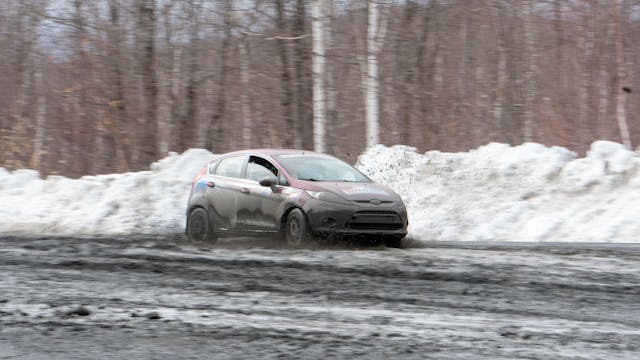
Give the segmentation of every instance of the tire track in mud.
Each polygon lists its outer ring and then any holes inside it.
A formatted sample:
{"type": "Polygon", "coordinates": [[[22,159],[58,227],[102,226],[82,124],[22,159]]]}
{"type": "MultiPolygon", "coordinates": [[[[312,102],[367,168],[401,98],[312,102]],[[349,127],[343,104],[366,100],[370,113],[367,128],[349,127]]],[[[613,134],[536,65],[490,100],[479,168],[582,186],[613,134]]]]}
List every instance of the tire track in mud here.
{"type": "Polygon", "coordinates": [[[16,358],[35,359],[46,352],[30,346],[34,341],[47,344],[64,358],[72,357],[80,347],[93,358],[129,358],[145,350],[155,358],[170,359],[179,355],[167,343],[188,351],[191,357],[278,357],[451,358],[480,357],[579,358],[583,357],[634,358],[640,347],[640,275],[635,271],[640,263],[639,248],[495,245],[439,244],[419,249],[362,249],[338,248],[286,249],[272,243],[263,244],[247,240],[244,245],[224,243],[212,247],[191,245],[176,237],[139,237],[123,238],[85,238],[9,237],[0,239],[0,352],[15,353],[16,358]],[[138,339],[139,347],[116,349],[113,343],[127,343],[132,337],[138,339]],[[91,312],[88,316],[69,315],[81,303],[91,312]]]}

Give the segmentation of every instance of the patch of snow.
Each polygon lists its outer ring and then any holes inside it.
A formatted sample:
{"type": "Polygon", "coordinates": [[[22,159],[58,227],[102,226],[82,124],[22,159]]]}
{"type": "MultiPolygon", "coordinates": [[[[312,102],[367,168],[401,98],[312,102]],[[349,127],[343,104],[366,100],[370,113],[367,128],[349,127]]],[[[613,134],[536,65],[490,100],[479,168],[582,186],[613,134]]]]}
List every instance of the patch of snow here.
{"type": "Polygon", "coordinates": [[[360,156],[356,166],[375,180],[389,185],[400,194],[408,208],[410,224],[409,231],[411,237],[425,241],[457,241],[601,242],[638,243],[640,230],[640,191],[640,155],[628,150],[621,144],[605,141],[595,141],[585,158],[577,158],[576,154],[564,148],[528,143],[517,146],[493,143],[465,153],[446,153],[430,151],[422,155],[404,146],[385,147],[381,146],[370,148],[360,156]]]}
{"type": "Polygon", "coordinates": [[[41,179],[38,173],[32,170],[17,170],[9,174],[0,167],[0,234],[58,234],[65,235],[178,233],[183,231],[185,224],[185,209],[192,179],[204,164],[216,156],[203,149],[191,149],[180,155],[174,153],[150,165],[150,171],[146,171],[93,176],[85,176],[79,179],[71,179],[59,176],[50,176],[45,180],[41,179]]]}
{"type": "MultiPolygon", "coordinates": [[[[530,143],[514,146],[497,143],[491,143],[468,152],[450,153],[431,151],[421,154],[414,148],[400,145],[389,147],[379,145],[369,148],[359,158],[356,166],[374,180],[389,185],[405,200],[410,218],[409,234],[414,240],[429,241],[621,242],[638,244],[640,229],[640,155],[617,143],[597,140],[583,159],[565,148],[530,143]]],[[[78,180],[53,175],[44,179],[34,170],[18,170],[10,172],[0,167],[0,234],[20,234],[101,235],[182,233],[185,225],[185,209],[192,178],[215,155],[203,149],[191,149],[182,154],[172,153],[151,165],[148,171],[82,177],[78,180]]]]}

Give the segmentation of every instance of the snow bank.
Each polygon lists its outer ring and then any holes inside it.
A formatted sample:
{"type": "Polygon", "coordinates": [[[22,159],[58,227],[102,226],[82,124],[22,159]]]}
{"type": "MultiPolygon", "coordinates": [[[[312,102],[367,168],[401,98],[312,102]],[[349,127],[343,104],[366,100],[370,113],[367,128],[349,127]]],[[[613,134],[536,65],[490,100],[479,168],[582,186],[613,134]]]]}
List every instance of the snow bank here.
{"type": "MultiPolygon", "coordinates": [[[[576,159],[576,154],[565,149],[532,143],[515,146],[493,143],[465,153],[443,153],[434,150],[420,155],[415,149],[404,146],[387,147],[380,145],[369,149],[361,155],[356,166],[375,179],[394,188],[405,200],[410,216],[410,236],[418,240],[469,241],[640,242],[640,219],[640,156],[616,143],[600,141],[594,143],[586,157],[576,159]]],[[[85,177],[75,180],[53,175],[43,180],[35,170],[7,171],[0,167],[0,234],[68,234],[79,235],[102,234],[182,233],[184,228],[186,203],[191,181],[203,164],[216,156],[205,150],[193,149],[179,155],[174,153],[150,166],[150,171],[85,177]]]]}
{"type": "Polygon", "coordinates": [[[431,151],[421,155],[412,148],[401,146],[388,147],[378,146],[371,148],[360,156],[357,166],[375,180],[390,185],[404,198],[409,212],[410,236],[418,240],[460,241],[589,242],[640,242],[640,156],[614,142],[598,141],[593,143],[586,157],[576,159],[576,154],[563,148],[530,143],[514,147],[504,144],[492,143],[466,153],[446,153],[431,151]]]}
{"type": "Polygon", "coordinates": [[[150,166],[150,171],[94,176],[86,176],[76,180],[58,176],[50,176],[45,180],[41,179],[38,172],[31,170],[17,170],[10,173],[0,167],[0,234],[62,234],[66,235],[179,233],[183,232],[185,220],[185,210],[192,179],[207,161],[215,156],[209,152],[201,149],[191,149],[180,155],[174,153],[150,166]]]}

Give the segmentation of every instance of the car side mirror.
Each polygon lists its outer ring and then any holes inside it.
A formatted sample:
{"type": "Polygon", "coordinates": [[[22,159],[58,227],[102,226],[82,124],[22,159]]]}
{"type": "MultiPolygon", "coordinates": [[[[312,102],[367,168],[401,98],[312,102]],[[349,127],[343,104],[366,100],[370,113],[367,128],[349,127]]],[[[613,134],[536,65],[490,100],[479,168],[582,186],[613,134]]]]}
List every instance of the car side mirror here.
{"type": "Polygon", "coordinates": [[[274,187],[277,183],[277,179],[273,176],[269,176],[262,178],[259,182],[259,183],[261,186],[270,187],[274,187]]]}

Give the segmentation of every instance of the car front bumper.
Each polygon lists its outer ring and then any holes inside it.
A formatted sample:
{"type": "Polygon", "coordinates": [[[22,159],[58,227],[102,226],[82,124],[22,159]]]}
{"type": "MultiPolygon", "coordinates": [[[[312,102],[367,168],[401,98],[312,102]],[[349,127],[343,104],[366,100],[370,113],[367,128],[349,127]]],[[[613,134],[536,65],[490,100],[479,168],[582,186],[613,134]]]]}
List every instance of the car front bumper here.
{"type": "Polygon", "coordinates": [[[369,203],[355,203],[351,206],[336,204],[317,200],[307,203],[303,208],[309,221],[311,229],[314,233],[349,235],[370,235],[391,236],[397,238],[403,238],[407,233],[408,220],[405,207],[400,203],[395,203],[374,205],[369,203]]]}

